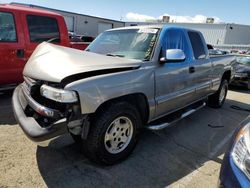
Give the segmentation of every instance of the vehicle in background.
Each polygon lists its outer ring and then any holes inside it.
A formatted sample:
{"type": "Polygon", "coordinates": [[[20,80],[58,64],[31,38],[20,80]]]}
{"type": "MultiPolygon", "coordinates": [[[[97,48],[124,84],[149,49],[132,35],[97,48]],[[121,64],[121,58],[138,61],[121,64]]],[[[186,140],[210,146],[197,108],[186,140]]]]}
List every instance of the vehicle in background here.
{"type": "Polygon", "coordinates": [[[88,46],[94,39],[94,37],[82,35],[78,35],[72,32],[69,32],[69,37],[71,44],[73,44],[75,48],[80,48],[82,47],[82,44],[85,44],[87,48],[87,44],[88,46]],[[79,44],[79,47],[78,46],[79,44]]]}
{"type": "Polygon", "coordinates": [[[207,44],[208,51],[209,50],[213,50],[214,49],[213,45],[209,44],[207,44]]]}
{"type": "Polygon", "coordinates": [[[91,43],[94,39],[94,37],[90,36],[82,35],[78,35],[72,32],[69,32],[69,38],[71,42],[84,42],[91,43]]]}
{"type": "Polygon", "coordinates": [[[61,15],[47,11],[38,9],[15,5],[9,5],[0,5],[0,74],[0,86],[19,83],[23,81],[22,72],[25,64],[34,50],[37,46],[39,44],[44,41],[48,41],[55,44],[67,47],[75,48],[83,50],[88,46],[89,42],[70,42],[66,25],[64,19],[61,15]]]}
{"type": "Polygon", "coordinates": [[[26,65],[23,74],[25,81],[16,88],[13,97],[13,110],[16,118],[26,135],[33,141],[40,142],[55,138],[63,133],[70,133],[75,140],[82,143],[86,156],[97,163],[113,164],[125,159],[133,150],[137,142],[139,130],[144,127],[154,131],[162,129],[202,108],[206,103],[210,106],[218,108],[223,105],[227,94],[228,86],[234,73],[231,65],[235,62],[235,56],[226,56],[210,57],[204,38],[200,32],[186,29],[163,26],[145,26],[143,27],[132,27],[109,30],[98,36],[88,47],[84,52],[51,44],[45,43],[38,46],[26,65]]]}
{"type": "Polygon", "coordinates": [[[91,43],[95,38],[91,36],[81,35],[78,37],[80,38],[82,42],[87,42],[91,43]]]}
{"type": "Polygon", "coordinates": [[[229,54],[229,52],[225,50],[216,49],[212,46],[214,45],[208,44],[207,43],[208,52],[209,50],[209,55],[213,56],[214,55],[224,55],[229,54]]]}
{"type": "Polygon", "coordinates": [[[248,52],[244,50],[239,50],[239,52],[237,53],[242,54],[246,54],[248,52]]]}
{"type": "Polygon", "coordinates": [[[220,172],[219,181],[219,187],[222,188],[232,188],[230,187],[237,188],[245,188],[250,187],[250,116],[248,116],[248,118],[241,123],[240,126],[235,132],[228,149],[225,154],[224,157],[220,172]]]}
{"type": "Polygon", "coordinates": [[[235,49],[233,49],[229,52],[232,54],[238,54],[239,52],[239,50],[235,49]]]}
{"type": "Polygon", "coordinates": [[[233,49],[230,51],[230,53],[235,54],[246,54],[249,52],[247,50],[243,50],[233,49]]]}
{"type": "Polygon", "coordinates": [[[231,83],[231,85],[242,86],[248,88],[246,89],[250,89],[250,57],[237,57],[237,63],[235,67],[235,74],[233,79],[231,83]]]}
{"type": "Polygon", "coordinates": [[[230,53],[228,52],[223,50],[215,49],[210,49],[209,51],[209,55],[225,55],[230,53]]]}
{"type": "Polygon", "coordinates": [[[71,42],[82,42],[80,38],[75,34],[77,33],[72,32],[68,32],[69,38],[71,42]]]}

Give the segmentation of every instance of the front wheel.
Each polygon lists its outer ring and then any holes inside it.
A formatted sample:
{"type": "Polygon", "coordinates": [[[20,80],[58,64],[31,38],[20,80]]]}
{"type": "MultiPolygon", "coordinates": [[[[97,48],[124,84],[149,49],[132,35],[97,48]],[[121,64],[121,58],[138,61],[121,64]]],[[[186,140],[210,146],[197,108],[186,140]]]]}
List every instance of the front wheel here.
{"type": "Polygon", "coordinates": [[[228,87],[228,81],[226,80],[222,80],[221,84],[217,92],[210,96],[209,95],[208,101],[208,105],[215,108],[219,108],[222,107],[225,101],[227,95],[228,87]]]}
{"type": "Polygon", "coordinates": [[[98,113],[92,120],[89,134],[87,139],[83,141],[84,152],[87,157],[93,161],[99,163],[110,165],[117,163],[125,159],[133,150],[137,142],[137,138],[138,128],[141,123],[141,119],[139,114],[136,108],[132,105],[126,102],[120,102],[118,103],[111,104],[105,109],[98,113]]]}
{"type": "Polygon", "coordinates": [[[70,134],[72,138],[76,144],[81,144],[82,142],[82,140],[81,135],[76,135],[72,133],[70,133],[70,134]]]}

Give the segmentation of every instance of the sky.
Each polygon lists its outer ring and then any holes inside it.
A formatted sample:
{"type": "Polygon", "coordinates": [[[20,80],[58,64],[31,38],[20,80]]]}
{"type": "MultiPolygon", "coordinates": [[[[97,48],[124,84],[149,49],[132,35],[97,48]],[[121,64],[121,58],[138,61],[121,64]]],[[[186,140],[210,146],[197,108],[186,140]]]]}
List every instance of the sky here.
{"type": "Polygon", "coordinates": [[[232,0],[165,0],[150,0],[146,1],[138,0],[73,0],[67,0],[0,0],[0,3],[5,3],[16,2],[37,5],[73,12],[112,19],[126,21],[144,21],[161,19],[164,14],[170,16],[170,20],[174,20],[176,22],[193,22],[200,23],[205,22],[207,17],[214,17],[216,23],[233,23],[250,25],[250,0],[242,0],[238,1],[232,0]]]}

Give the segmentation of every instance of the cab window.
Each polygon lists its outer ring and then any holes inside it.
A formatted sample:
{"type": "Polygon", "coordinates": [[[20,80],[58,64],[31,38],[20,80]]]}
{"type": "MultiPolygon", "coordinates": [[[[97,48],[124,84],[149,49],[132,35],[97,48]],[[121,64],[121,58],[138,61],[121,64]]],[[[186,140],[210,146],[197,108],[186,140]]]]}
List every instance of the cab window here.
{"type": "Polygon", "coordinates": [[[202,59],[206,58],[206,54],[203,42],[202,41],[201,36],[196,32],[189,31],[188,33],[192,47],[194,55],[194,58],[197,59],[202,59]]]}
{"type": "Polygon", "coordinates": [[[4,12],[0,12],[0,42],[16,42],[17,40],[15,24],[13,15],[10,13],[4,12]]]}
{"type": "Polygon", "coordinates": [[[164,35],[164,37],[162,39],[163,51],[161,52],[164,57],[166,56],[166,50],[174,49],[178,49],[182,50],[185,54],[187,56],[189,55],[185,53],[189,52],[188,51],[188,44],[187,40],[183,31],[178,29],[168,29],[164,35]]]}
{"type": "Polygon", "coordinates": [[[30,39],[30,42],[37,42],[39,43],[45,41],[49,41],[49,40],[53,42],[60,42],[60,35],[57,20],[54,18],[42,16],[32,15],[28,15],[27,17],[27,21],[30,39]]]}

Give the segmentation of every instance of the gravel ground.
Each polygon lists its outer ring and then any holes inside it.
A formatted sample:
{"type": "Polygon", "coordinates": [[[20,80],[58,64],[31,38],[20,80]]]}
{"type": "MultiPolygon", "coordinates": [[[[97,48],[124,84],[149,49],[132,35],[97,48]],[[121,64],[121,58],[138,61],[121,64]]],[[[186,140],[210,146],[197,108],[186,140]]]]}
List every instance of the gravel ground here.
{"type": "Polygon", "coordinates": [[[159,131],[142,130],[141,139],[132,155],[125,161],[117,165],[107,167],[97,166],[86,159],[81,151],[69,136],[64,136],[55,140],[47,147],[41,147],[28,140],[14,120],[13,114],[11,108],[11,92],[1,93],[0,96],[0,187],[26,187],[24,188],[37,187],[133,187],[216,187],[220,167],[225,149],[230,138],[234,131],[242,120],[248,116],[248,112],[234,110],[229,106],[234,105],[250,108],[250,92],[233,90],[229,92],[227,100],[222,109],[214,109],[206,107],[179,122],[175,126],[159,131]]]}

